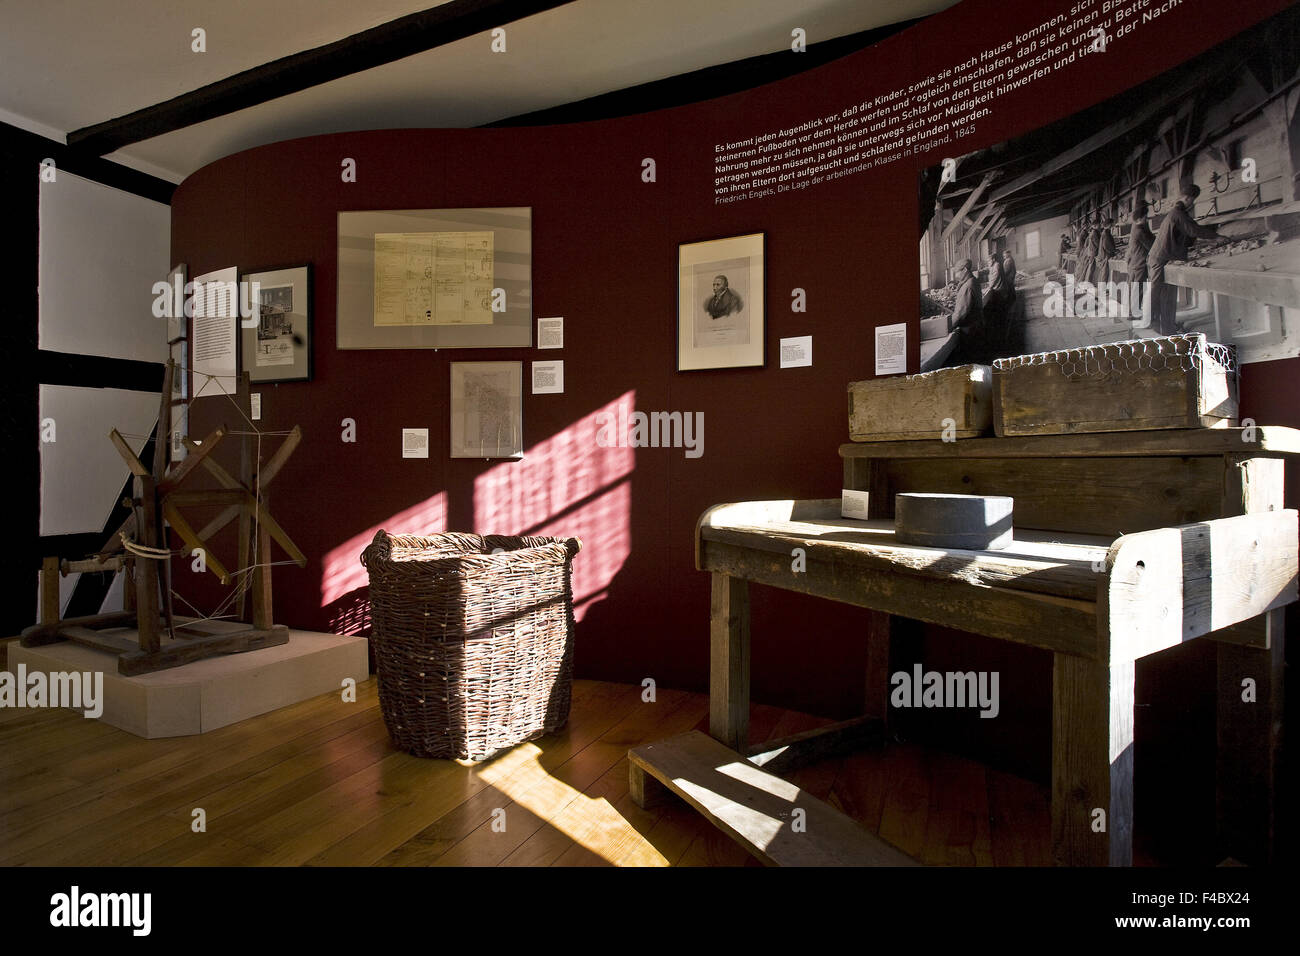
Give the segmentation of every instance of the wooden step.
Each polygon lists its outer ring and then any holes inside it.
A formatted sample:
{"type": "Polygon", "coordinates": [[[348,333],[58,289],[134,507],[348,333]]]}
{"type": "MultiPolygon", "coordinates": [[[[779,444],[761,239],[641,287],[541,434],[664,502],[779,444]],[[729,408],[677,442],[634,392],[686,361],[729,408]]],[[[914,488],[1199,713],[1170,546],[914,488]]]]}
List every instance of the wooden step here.
{"type": "Polygon", "coordinates": [[[718,741],[696,730],[629,750],[629,790],[635,802],[643,808],[674,792],[761,861],[772,866],[914,866],[918,862],[873,834],[827,804],[781,778],[761,769],[718,741]]]}

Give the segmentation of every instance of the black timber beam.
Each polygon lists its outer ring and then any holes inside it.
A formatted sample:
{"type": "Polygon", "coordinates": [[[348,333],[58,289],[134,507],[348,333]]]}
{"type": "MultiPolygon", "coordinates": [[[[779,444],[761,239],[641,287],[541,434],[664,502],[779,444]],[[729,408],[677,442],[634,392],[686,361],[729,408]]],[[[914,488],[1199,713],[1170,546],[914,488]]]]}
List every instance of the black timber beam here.
{"type": "Polygon", "coordinates": [[[29,176],[34,189],[40,175],[39,164],[46,159],[54,160],[56,171],[65,171],[164,204],[169,204],[176,184],[62,144],[43,136],[0,122],[0,154],[14,159],[25,176],[29,176]]]}
{"type": "Polygon", "coordinates": [[[426,51],[573,2],[569,0],[452,0],[442,5],[385,23],[332,43],[272,61],[141,110],[68,133],[67,144],[96,155],[108,154],[135,142],[139,142],[426,51]]]}

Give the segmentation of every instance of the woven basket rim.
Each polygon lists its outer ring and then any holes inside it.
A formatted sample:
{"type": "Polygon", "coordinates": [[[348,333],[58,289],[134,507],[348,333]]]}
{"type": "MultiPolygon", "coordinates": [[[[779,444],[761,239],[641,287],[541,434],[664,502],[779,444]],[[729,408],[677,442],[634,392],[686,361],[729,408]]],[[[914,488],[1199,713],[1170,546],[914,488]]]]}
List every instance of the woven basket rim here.
{"type": "Polygon", "coordinates": [[[483,535],[465,532],[445,532],[428,535],[391,533],[381,528],[359,557],[360,562],[366,569],[393,567],[453,570],[466,565],[484,567],[517,563],[527,560],[544,561],[552,559],[556,546],[564,550],[566,561],[570,561],[582,548],[581,539],[574,537],[511,535],[483,535]],[[425,548],[441,552],[435,557],[412,557],[397,559],[390,557],[394,539],[403,539],[402,548],[425,548]],[[497,551],[457,550],[454,546],[473,543],[476,539],[479,547],[488,548],[490,542],[531,541],[530,545],[497,551]]]}

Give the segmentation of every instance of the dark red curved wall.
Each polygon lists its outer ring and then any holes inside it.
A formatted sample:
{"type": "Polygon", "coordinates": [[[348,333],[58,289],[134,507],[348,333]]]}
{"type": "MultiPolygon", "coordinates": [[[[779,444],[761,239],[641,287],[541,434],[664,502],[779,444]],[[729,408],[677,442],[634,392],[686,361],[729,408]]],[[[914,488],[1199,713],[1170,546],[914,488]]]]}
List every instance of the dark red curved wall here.
{"type": "MultiPolygon", "coordinates": [[[[705,453],[693,461],[677,449],[640,449],[603,521],[618,531],[590,537],[580,561],[600,561],[609,537],[623,536],[629,551],[579,625],[578,675],[701,689],[707,685],[709,577],[693,569],[693,527],[701,512],[718,501],[837,496],[842,482],[837,446],[847,438],[845,385],[873,374],[873,326],[910,322],[911,369],[917,368],[917,173],[954,149],[953,145],[801,191],[720,206],[713,202],[712,145],[831,112],[958,62],[1040,22],[1065,4],[967,2],[873,48],[792,79],[724,99],[611,121],[547,128],[357,132],[285,142],[233,155],[200,170],[179,186],[173,201],[173,257],[196,274],[233,264],[245,269],[311,262],[315,266],[314,382],[263,387],[268,430],[301,424],[307,438],[276,483],[272,509],[311,559],[307,569],[276,568],[277,620],[301,628],[327,629],[352,615],[361,594],[321,601],[322,557],[349,539],[442,491],[450,528],[510,532],[518,528],[474,527],[476,480],[506,464],[447,459],[449,361],[564,358],[567,392],[557,396],[524,396],[527,454],[632,389],[639,409],[705,412],[705,453]],[[517,205],[532,206],[534,316],[565,316],[565,350],[339,351],[335,348],[336,212],[354,210],[517,205]],[[677,244],[753,232],[766,232],[767,367],[677,374],[675,370],[677,244]],[[812,334],[813,367],[779,370],[777,339],[812,334]],[[399,458],[400,427],[430,428],[430,459],[399,458]],[[790,312],[791,289],[806,289],[807,313],[790,312]],[[340,421],[357,421],[357,442],[340,442],[340,421]],[[340,161],[355,158],[357,182],[341,182],[340,161]],[[642,159],[656,160],[657,182],[641,181],[642,159]]],[[[1044,125],[1160,73],[1288,5],[1282,2],[1224,4],[1187,2],[1131,43],[1114,43],[1102,62],[1056,73],[1002,98],[963,148],[979,148],[1044,125]]],[[[833,715],[851,715],[861,703],[865,612],[755,587],[753,597],[755,699],[833,715]]],[[[1003,669],[1004,720],[994,732],[980,726],[984,747],[1013,766],[1045,772],[1050,668],[1045,656],[972,637],[931,633],[925,642],[933,659],[1003,669]]],[[[1246,367],[1242,411],[1263,423],[1300,425],[1294,397],[1300,361],[1246,367]]],[[[201,401],[193,430],[229,415],[201,401]]]]}

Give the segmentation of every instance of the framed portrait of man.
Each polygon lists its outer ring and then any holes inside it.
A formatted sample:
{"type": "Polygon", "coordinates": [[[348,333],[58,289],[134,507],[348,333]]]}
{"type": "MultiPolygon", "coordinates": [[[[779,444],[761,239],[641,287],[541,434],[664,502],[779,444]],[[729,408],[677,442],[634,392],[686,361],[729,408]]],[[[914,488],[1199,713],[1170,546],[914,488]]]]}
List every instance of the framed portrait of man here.
{"type": "Polygon", "coordinates": [[[765,360],[764,283],[764,233],[689,243],[679,245],[678,371],[764,366],[765,360]]]}

